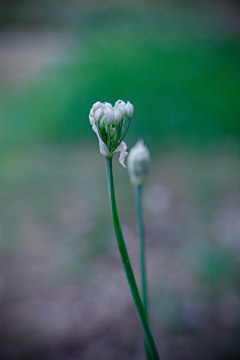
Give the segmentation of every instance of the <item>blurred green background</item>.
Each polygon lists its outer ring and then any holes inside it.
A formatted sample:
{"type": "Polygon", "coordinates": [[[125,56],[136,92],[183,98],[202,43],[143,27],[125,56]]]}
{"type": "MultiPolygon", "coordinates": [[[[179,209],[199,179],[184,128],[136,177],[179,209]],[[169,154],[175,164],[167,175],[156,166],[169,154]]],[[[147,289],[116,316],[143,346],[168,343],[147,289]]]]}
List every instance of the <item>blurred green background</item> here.
{"type": "MultiPolygon", "coordinates": [[[[98,100],[114,103],[117,99],[130,100],[136,108],[126,140],[129,148],[142,136],[152,153],[151,170],[144,191],[144,213],[146,224],[147,254],[152,326],[155,339],[163,360],[198,359],[238,359],[240,352],[240,291],[239,284],[240,236],[240,178],[239,155],[240,120],[240,60],[239,29],[240,7],[238,1],[107,1],[102,0],[20,1],[1,1],[0,9],[0,254],[0,360],[35,359],[91,360],[144,359],[141,329],[132,302],[116,246],[108,202],[104,160],[98,150],[98,143],[87,118],[92,104],[98,100]]],[[[127,173],[114,159],[115,186],[120,218],[135,271],[138,277],[138,244],[133,193],[127,173]]]]}

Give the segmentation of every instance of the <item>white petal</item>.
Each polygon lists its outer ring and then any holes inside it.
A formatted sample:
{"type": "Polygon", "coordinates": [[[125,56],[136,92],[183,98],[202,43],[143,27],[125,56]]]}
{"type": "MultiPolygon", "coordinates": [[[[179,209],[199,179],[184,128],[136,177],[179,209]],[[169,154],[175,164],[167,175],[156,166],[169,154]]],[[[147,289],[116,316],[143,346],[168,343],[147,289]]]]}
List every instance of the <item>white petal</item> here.
{"type": "Polygon", "coordinates": [[[98,127],[94,124],[92,127],[92,129],[96,134],[98,138],[99,142],[99,147],[100,153],[104,156],[109,157],[113,156],[112,155],[109,150],[105,143],[102,140],[99,135],[97,128],[98,127]]]}
{"type": "Polygon", "coordinates": [[[126,166],[124,162],[125,159],[128,153],[127,150],[126,152],[127,147],[126,143],[122,141],[118,147],[117,147],[113,153],[118,152],[120,152],[119,162],[125,169],[126,167],[126,166]]]}
{"type": "Polygon", "coordinates": [[[91,125],[93,126],[95,124],[95,120],[89,113],[89,120],[91,125]]]}
{"type": "Polygon", "coordinates": [[[106,157],[112,157],[114,153],[119,152],[120,152],[119,162],[122,166],[126,168],[126,166],[124,163],[124,161],[128,153],[127,150],[126,152],[127,147],[126,143],[122,141],[119,146],[115,149],[115,151],[111,153],[105,143],[103,142],[98,133],[97,127],[94,123],[92,126],[92,129],[96,134],[98,138],[99,142],[99,149],[101,154],[106,157]]]}
{"type": "Polygon", "coordinates": [[[102,138],[99,138],[99,149],[101,154],[106,157],[112,157],[113,155],[109,150],[105,143],[100,139],[102,138]]]}

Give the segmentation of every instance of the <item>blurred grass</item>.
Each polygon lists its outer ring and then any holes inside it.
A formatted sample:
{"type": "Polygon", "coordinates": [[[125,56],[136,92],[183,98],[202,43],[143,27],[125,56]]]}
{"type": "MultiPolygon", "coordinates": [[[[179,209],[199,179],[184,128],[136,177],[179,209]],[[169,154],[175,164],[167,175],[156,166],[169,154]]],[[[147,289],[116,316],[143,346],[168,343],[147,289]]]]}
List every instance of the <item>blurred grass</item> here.
{"type": "Polygon", "coordinates": [[[143,134],[146,141],[151,143],[152,149],[180,143],[202,145],[209,144],[217,138],[230,138],[239,140],[240,124],[239,96],[240,92],[240,72],[239,67],[240,51],[238,35],[225,32],[213,24],[209,25],[201,19],[193,22],[190,17],[181,18],[181,11],[178,15],[149,9],[148,11],[110,8],[98,12],[91,10],[80,27],[75,28],[76,45],[72,53],[72,60],[64,66],[60,64],[42,71],[38,80],[27,82],[16,87],[0,88],[1,147],[23,144],[29,145],[46,141],[69,142],[85,142],[93,138],[88,121],[88,114],[92,103],[98,100],[113,102],[119,98],[131,101],[135,107],[135,112],[128,138],[133,142],[143,134]]]}

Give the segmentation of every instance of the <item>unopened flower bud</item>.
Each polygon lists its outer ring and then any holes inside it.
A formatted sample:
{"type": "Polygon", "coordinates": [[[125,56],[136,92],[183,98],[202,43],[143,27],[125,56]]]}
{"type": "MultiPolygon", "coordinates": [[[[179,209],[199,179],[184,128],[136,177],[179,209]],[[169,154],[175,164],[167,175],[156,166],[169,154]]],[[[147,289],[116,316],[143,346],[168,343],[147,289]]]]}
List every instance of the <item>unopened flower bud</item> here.
{"type": "Polygon", "coordinates": [[[112,109],[112,104],[107,102],[106,102],[102,105],[104,105],[104,108],[108,108],[112,109]]]}
{"type": "Polygon", "coordinates": [[[112,111],[109,107],[105,107],[104,109],[104,113],[106,116],[112,111]]]}
{"type": "Polygon", "coordinates": [[[115,110],[114,113],[114,118],[113,123],[115,126],[119,125],[122,120],[123,116],[119,110],[115,110]]]}
{"type": "Polygon", "coordinates": [[[130,151],[127,159],[128,171],[130,177],[130,181],[131,181],[133,185],[140,186],[142,185],[148,172],[149,165],[150,161],[150,153],[148,148],[144,144],[144,142],[141,138],[130,151]]]}
{"type": "Polygon", "coordinates": [[[106,116],[106,121],[104,122],[108,125],[111,125],[113,121],[114,116],[112,111],[110,111],[106,116]]]}
{"type": "Polygon", "coordinates": [[[99,100],[98,102],[94,103],[92,107],[92,109],[94,112],[103,105],[102,104],[99,100]]]}
{"type": "Polygon", "coordinates": [[[98,122],[100,122],[101,119],[104,114],[104,112],[102,108],[103,107],[99,108],[95,111],[95,120],[98,122]]]}
{"type": "Polygon", "coordinates": [[[124,108],[125,112],[125,114],[128,116],[126,117],[132,118],[133,113],[134,109],[133,105],[128,101],[124,108]]]}
{"type": "Polygon", "coordinates": [[[104,115],[101,120],[100,122],[100,126],[101,128],[105,127],[106,123],[106,116],[104,115]]]}
{"type": "Polygon", "coordinates": [[[116,110],[118,107],[123,105],[124,106],[125,106],[125,102],[122,100],[118,100],[114,103],[116,104],[114,106],[116,110]]]}
{"type": "Polygon", "coordinates": [[[125,167],[124,160],[127,155],[126,148],[127,150],[127,145],[123,142],[123,138],[126,134],[126,130],[128,129],[130,122],[130,118],[126,119],[125,114],[129,114],[133,112],[132,108],[122,100],[117,100],[114,107],[109,103],[105,102],[105,103],[98,102],[94,103],[90,111],[89,118],[90,124],[92,125],[92,129],[96,134],[99,141],[99,145],[100,153],[106,157],[112,157],[115,152],[120,152],[119,161],[121,165],[125,167]],[[125,127],[125,120],[129,122],[126,129],[125,127]],[[125,106],[127,106],[127,110],[125,110],[125,106]]]}
{"type": "Polygon", "coordinates": [[[117,110],[121,113],[122,117],[126,116],[125,115],[125,105],[122,104],[118,106],[117,110]]]}

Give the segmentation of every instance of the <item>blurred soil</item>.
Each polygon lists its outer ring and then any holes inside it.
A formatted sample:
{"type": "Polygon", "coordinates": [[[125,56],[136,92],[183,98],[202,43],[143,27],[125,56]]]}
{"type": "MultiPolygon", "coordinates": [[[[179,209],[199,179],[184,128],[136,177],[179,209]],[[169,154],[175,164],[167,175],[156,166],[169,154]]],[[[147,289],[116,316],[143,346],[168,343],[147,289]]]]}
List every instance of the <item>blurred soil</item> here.
{"type": "MultiPolygon", "coordinates": [[[[11,159],[1,166],[1,262],[0,293],[1,359],[143,359],[144,355],[140,325],[133,304],[119,257],[111,223],[106,184],[104,162],[98,153],[97,142],[93,148],[65,148],[53,146],[38,148],[31,152],[18,154],[18,167],[11,165],[11,159]]],[[[236,359],[239,353],[240,298],[239,293],[240,227],[239,156],[234,146],[228,146],[220,153],[213,150],[196,152],[163,153],[153,159],[150,176],[144,190],[144,210],[146,225],[147,259],[150,295],[150,312],[154,336],[163,359],[188,359],[205,358],[236,359]]],[[[119,213],[133,266],[138,275],[138,245],[132,189],[128,182],[127,173],[115,162],[115,181],[119,213]]]]}
{"type": "Polygon", "coordinates": [[[39,78],[39,72],[43,69],[50,68],[54,66],[58,66],[65,62],[70,60],[69,55],[69,50],[72,49],[74,43],[73,36],[71,36],[65,31],[41,28],[32,30],[16,27],[5,27],[0,32],[0,75],[1,87],[4,86],[14,85],[20,81],[23,82],[30,78],[39,78]]]}

